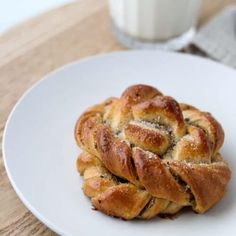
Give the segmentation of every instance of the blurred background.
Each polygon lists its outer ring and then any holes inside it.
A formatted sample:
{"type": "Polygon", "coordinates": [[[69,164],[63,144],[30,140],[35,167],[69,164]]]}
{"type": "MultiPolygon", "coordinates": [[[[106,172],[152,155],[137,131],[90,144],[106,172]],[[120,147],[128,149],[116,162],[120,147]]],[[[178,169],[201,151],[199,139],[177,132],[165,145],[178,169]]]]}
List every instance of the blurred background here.
{"type": "Polygon", "coordinates": [[[56,7],[62,4],[68,3],[69,2],[73,2],[73,0],[19,0],[21,1],[13,0],[0,0],[0,33],[2,33],[11,27],[25,20],[29,19],[29,18],[38,14],[56,7]]]}
{"type": "MultiPolygon", "coordinates": [[[[31,23],[38,20],[29,20],[39,15],[38,21],[44,21],[47,17],[39,17],[45,12],[49,13],[48,22],[48,27],[55,24],[52,22],[61,14],[62,26],[71,20],[63,20],[63,16],[66,19],[67,10],[69,7],[77,9],[78,18],[76,19],[75,11],[71,10],[71,16],[74,15],[74,22],[76,23],[80,16],[86,15],[87,9],[84,11],[82,6],[78,6],[79,2],[86,2],[90,12],[98,6],[107,3],[109,13],[110,21],[107,16],[105,24],[101,20],[107,12],[107,8],[97,22],[97,26],[101,29],[111,24],[110,31],[118,43],[124,48],[137,49],[154,49],[176,51],[183,51],[188,53],[192,53],[208,57],[221,62],[232,67],[236,67],[235,57],[236,51],[235,35],[236,29],[236,0],[168,0],[148,0],[144,1],[140,0],[110,0],[104,1],[76,0],[45,0],[41,1],[33,0],[21,0],[20,2],[15,0],[0,0],[0,35],[2,35],[21,23],[27,21],[31,23]],[[68,5],[68,7],[60,7],[62,5],[68,5]],[[227,11],[230,5],[231,9],[227,11]]],[[[21,35],[29,31],[25,29],[38,30],[28,26],[19,28],[21,35]]],[[[95,31],[98,29],[91,28],[86,31],[95,31]]],[[[91,20],[96,18],[90,15],[91,20]]]]}

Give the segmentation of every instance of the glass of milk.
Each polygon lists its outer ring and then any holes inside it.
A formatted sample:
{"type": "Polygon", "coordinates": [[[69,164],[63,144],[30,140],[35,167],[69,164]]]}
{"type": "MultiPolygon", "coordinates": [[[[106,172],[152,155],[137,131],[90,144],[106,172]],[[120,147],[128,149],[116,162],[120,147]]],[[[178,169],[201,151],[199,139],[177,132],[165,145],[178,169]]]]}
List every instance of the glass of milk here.
{"type": "Polygon", "coordinates": [[[155,48],[167,50],[180,50],[190,42],[195,33],[195,25],[197,21],[198,14],[201,3],[201,0],[109,0],[109,5],[113,26],[113,32],[117,39],[124,45],[129,48],[148,49],[153,49],[155,48]]]}

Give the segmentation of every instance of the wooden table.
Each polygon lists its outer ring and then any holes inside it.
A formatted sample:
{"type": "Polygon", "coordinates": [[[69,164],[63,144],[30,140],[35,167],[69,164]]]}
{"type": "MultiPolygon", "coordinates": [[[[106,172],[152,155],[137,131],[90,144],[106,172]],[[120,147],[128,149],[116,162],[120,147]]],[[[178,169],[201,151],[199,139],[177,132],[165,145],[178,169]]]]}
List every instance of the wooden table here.
{"type": "MultiPolygon", "coordinates": [[[[92,55],[102,53],[121,50],[125,50],[122,46],[118,44],[112,36],[110,28],[110,24],[106,0],[87,0],[69,4],[41,15],[13,28],[6,33],[0,36],[0,131],[0,139],[2,140],[3,129],[8,115],[16,102],[23,93],[44,75],[58,67],[75,60],[92,55]]],[[[52,231],[34,217],[29,211],[21,202],[15,193],[10,184],[5,171],[1,153],[0,162],[0,235],[56,235],[52,231]]],[[[200,15],[200,25],[204,23],[225,6],[232,3],[236,4],[236,0],[203,0],[204,3],[200,15]]]]}

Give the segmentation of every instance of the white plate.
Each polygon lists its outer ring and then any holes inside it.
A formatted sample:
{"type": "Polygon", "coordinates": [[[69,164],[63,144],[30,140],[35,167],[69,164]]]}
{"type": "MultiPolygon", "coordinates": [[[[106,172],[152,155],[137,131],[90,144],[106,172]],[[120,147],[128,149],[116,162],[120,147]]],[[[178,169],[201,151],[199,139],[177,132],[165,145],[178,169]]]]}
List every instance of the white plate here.
{"type": "Polygon", "coordinates": [[[4,159],[8,175],[15,190],[26,206],[43,222],[59,234],[68,235],[133,235],[182,235],[236,235],[235,219],[236,215],[235,188],[236,144],[236,125],[235,121],[236,113],[236,71],[213,62],[195,57],[174,53],[168,53],[137,51],[129,52],[115,53],[96,57],[69,65],[52,73],[38,83],[23,96],[13,110],[8,120],[4,134],[3,149],[4,159]],[[110,96],[119,96],[126,87],[137,83],[144,83],[154,85],[166,94],[174,96],[177,100],[187,102],[212,113],[223,125],[226,135],[225,143],[222,152],[232,169],[233,175],[227,193],[222,201],[204,215],[198,215],[191,212],[185,212],[174,220],[166,220],[158,218],[148,221],[125,221],[107,216],[97,211],[92,211],[90,202],[81,191],[82,179],[75,170],[75,161],[79,151],[74,141],[73,132],[75,121],[85,108],[110,96]]]}

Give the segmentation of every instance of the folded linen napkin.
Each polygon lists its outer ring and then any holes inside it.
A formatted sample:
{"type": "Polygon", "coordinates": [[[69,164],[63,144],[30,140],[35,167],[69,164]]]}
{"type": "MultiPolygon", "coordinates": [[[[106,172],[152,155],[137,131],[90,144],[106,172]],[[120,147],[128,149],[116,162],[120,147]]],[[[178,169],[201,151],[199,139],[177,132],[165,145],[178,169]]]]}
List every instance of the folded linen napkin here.
{"type": "Polygon", "coordinates": [[[225,64],[236,68],[236,5],[227,8],[217,15],[212,19],[207,24],[202,27],[193,39],[192,44],[202,51],[208,56],[225,64]]]}

